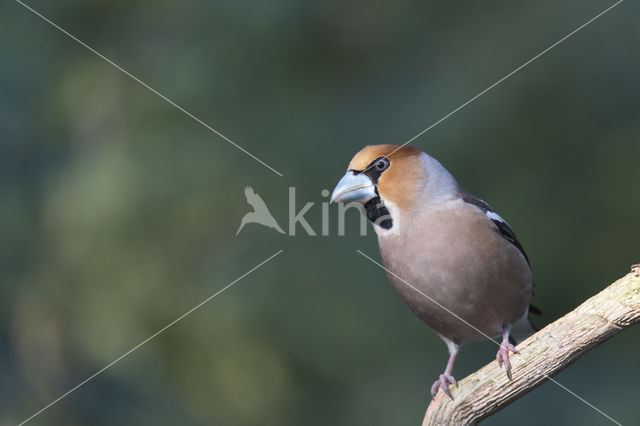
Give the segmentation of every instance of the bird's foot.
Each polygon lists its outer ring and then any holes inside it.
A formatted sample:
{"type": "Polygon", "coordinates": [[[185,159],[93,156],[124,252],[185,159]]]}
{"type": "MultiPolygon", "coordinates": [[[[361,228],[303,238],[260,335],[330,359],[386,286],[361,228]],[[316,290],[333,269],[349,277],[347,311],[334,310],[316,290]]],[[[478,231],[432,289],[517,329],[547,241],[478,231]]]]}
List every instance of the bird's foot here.
{"type": "Polygon", "coordinates": [[[507,375],[510,381],[512,379],[511,372],[511,364],[509,358],[509,351],[515,354],[519,353],[518,352],[515,347],[507,341],[503,341],[501,344],[496,356],[498,363],[500,367],[504,364],[507,375]]]}
{"type": "Polygon", "coordinates": [[[448,374],[441,374],[438,380],[435,381],[431,388],[431,394],[434,399],[437,393],[439,387],[453,400],[453,397],[449,389],[449,384],[454,384],[457,388],[457,381],[452,375],[448,374]]]}

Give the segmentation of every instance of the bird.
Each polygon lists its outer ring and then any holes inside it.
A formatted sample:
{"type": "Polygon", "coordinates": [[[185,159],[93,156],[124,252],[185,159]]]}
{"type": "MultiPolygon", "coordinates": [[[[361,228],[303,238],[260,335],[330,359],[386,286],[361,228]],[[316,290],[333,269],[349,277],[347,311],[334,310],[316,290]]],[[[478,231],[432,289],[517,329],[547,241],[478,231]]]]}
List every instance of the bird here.
{"type": "Polygon", "coordinates": [[[254,191],[252,187],[247,186],[244,191],[247,202],[254,210],[244,215],[241,221],[241,223],[236,233],[236,237],[240,233],[241,229],[248,223],[257,223],[273,229],[283,234],[285,233],[278,224],[274,217],[272,215],[263,199],[254,191]]]}
{"type": "Polygon", "coordinates": [[[517,353],[515,346],[536,331],[528,313],[539,313],[538,309],[530,305],[533,283],[529,259],[511,227],[490,205],[461,187],[453,176],[438,160],[414,147],[390,145],[368,145],[353,157],[344,176],[340,179],[331,196],[330,203],[359,203],[376,231],[381,258],[389,280],[400,297],[413,313],[434,330],[447,346],[450,355],[445,369],[431,387],[431,396],[435,397],[439,388],[453,399],[449,385],[458,385],[451,372],[462,343],[490,338],[502,338],[496,357],[500,367],[504,366],[507,376],[511,380],[509,353],[517,353]]]}

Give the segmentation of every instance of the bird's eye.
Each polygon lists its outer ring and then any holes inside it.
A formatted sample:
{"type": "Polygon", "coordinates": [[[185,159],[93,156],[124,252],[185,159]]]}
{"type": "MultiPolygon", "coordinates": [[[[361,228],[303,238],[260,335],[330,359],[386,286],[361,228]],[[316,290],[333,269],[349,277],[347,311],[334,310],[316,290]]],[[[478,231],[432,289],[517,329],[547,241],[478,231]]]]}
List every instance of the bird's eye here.
{"type": "Polygon", "coordinates": [[[382,171],[389,167],[390,162],[385,158],[380,158],[380,159],[376,161],[375,166],[378,171],[382,171]]]}

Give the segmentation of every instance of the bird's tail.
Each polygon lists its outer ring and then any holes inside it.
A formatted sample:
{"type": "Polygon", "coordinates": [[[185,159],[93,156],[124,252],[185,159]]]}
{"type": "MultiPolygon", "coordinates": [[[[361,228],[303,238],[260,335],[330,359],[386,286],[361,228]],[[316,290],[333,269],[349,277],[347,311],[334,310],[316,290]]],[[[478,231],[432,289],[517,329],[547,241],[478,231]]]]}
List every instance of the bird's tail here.
{"type": "Polygon", "coordinates": [[[242,220],[240,225],[236,233],[236,237],[240,232],[242,228],[243,228],[246,223],[246,215],[244,216],[242,220]]]}
{"type": "Polygon", "coordinates": [[[285,232],[278,224],[274,218],[273,223],[273,228],[277,231],[282,234],[285,234],[285,232]]]}

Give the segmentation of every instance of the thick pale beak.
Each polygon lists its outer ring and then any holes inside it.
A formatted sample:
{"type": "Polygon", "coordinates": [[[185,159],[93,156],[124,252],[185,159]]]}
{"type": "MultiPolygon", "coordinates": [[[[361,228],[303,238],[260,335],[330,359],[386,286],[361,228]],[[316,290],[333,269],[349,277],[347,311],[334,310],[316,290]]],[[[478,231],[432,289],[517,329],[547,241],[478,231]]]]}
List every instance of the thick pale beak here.
{"type": "Polygon", "coordinates": [[[365,203],[378,195],[375,192],[375,186],[368,176],[361,174],[356,174],[350,170],[341,179],[333,191],[330,201],[332,203],[341,203],[356,202],[365,203]]]}

